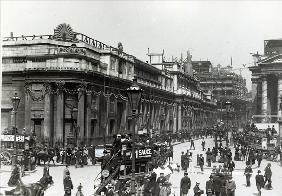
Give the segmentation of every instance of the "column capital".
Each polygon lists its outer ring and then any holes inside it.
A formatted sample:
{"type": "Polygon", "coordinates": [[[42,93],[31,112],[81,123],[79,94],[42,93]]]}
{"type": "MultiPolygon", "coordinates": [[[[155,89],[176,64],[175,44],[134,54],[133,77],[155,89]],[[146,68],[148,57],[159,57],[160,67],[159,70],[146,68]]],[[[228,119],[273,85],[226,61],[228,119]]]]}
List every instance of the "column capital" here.
{"type": "Polygon", "coordinates": [[[252,77],[251,79],[252,83],[258,83],[260,80],[260,78],[258,77],[252,77]]]}
{"type": "Polygon", "coordinates": [[[49,94],[51,94],[52,88],[51,83],[44,82],[46,83],[43,84],[44,90],[44,95],[49,94]]]}
{"type": "Polygon", "coordinates": [[[267,76],[267,74],[263,74],[259,77],[264,81],[268,80],[267,79],[268,74],[267,76]]]}
{"type": "Polygon", "coordinates": [[[56,94],[62,94],[65,88],[65,82],[61,81],[59,82],[57,82],[55,83],[56,87],[56,94]]]}
{"type": "Polygon", "coordinates": [[[24,90],[26,94],[30,93],[31,91],[32,83],[28,82],[26,82],[24,86],[24,90]]]}
{"type": "Polygon", "coordinates": [[[276,73],[275,75],[278,79],[282,79],[282,73],[276,73]]]}
{"type": "Polygon", "coordinates": [[[78,85],[77,88],[78,92],[82,92],[86,91],[87,87],[87,83],[82,83],[78,85]]]}

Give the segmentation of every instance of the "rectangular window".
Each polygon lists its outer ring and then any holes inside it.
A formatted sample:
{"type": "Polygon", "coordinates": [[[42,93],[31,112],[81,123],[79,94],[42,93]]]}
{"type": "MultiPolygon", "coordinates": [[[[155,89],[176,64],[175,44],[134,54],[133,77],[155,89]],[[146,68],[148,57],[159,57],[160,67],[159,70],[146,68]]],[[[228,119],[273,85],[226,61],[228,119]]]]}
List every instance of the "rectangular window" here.
{"type": "Polygon", "coordinates": [[[13,63],[27,63],[27,59],[25,57],[21,57],[19,58],[15,58],[13,59],[13,63]]]}
{"type": "Polygon", "coordinates": [[[114,113],[115,111],[115,101],[111,101],[110,104],[110,113],[114,113]]]}
{"type": "Polygon", "coordinates": [[[111,70],[115,70],[116,64],[117,59],[113,58],[111,58],[111,61],[110,66],[111,70]]]}

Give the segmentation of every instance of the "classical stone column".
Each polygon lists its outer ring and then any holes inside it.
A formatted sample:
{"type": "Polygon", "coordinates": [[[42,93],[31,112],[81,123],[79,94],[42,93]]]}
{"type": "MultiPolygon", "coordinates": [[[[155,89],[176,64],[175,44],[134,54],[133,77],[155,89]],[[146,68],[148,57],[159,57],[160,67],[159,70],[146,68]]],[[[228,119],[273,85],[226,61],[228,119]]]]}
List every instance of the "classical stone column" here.
{"type": "Polygon", "coordinates": [[[174,104],[173,107],[173,133],[176,133],[177,131],[177,105],[174,104]]]}
{"type": "Polygon", "coordinates": [[[32,100],[30,94],[29,94],[31,89],[29,88],[31,88],[31,84],[30,83],[26,83],[25,88],[25,129],[27,134],[31,133],[32,132],[31,127],[31,108],[32,100]]]}
{"type": "MultiPolygon", "coordinates": [[[[91,131],[91,113],[92,115],[91,109],[92,99],[93,99],[97,98],[95,97],[90,93],[87,93],[86,98],[87,102],[86,107],[86,113],[85,117],[86,125],[85,130],[86,128],[86,137],[88,145],[90,145],[91,141],[91,136],[92,138],[91,131]]],[[[94,137],[95,135],[97,133],[94,133],[94,137]]]]}
{"type": "Polygon", "coordinates": [[[45,94],[44,101],[44,114],[43,131],[43,137],[45,141],[46,139],[50,141],[51,140],[50,136],[51,128],[51,85],[49,83],[45,83],[43,86],[45,92],[43,93],[45,94]]]}
{"type": "Polygon", "coordinates": [[[80,141],[82,140],[85,135],[85,103],[85,88],[83,87],[79,87],[78,90],[78,108],[77,125],[77,129],[78,133],[77,134],[78,143],[80,146],[80,141]]]}
{"type": "Polygon", "coordinates": [[[63,137],[65,136],[64,131],[64,90],[63,92],[64,87],[64,83],[58,83],[56,84],[57,86],[56,103],[56,111],[54,117],[55,117],[54,122],[55,120],[54,128],[55,126],[55,143],[57,139],[64,142],[64,146],[66,143],[66,139],[63,137]]]}
{"type": "Polygon", "coordinates": [[[277,89],[278,91],[277,96],[278,94],[277,104],[278,102],[277,109],[278,112],[277,113],[279,117],[277,117],[281,119],[282,115],[282,110],[281,112],[282,106],[281,102],[282,94],[282,76],[280,73],[278,76],[277,74],[278,84],[277,89]],[[281,103],[281,107],[280,109],[280,105],[281,103]]]}
{"type": "Polygon", "coordinates": [[[178,106],[178,130],[181,130],[182,128],[182,108],[181,104],[179,105],[178,106]]]}
{"type": "Polygon", "coordinates": [[[262,115],[266,115],[267,113],[267,78],[268,77],[264,76],[262,78],[262,115]]]}
{"type": "Polygon", "coordinates": [[[123,116],[121,124],[121,127],[123,127],[123,131],[128,132],[127,127],[127,121],[128,115],[127,117],[128,105],[128,101],[125,101],[124,106],[123,116]]]}

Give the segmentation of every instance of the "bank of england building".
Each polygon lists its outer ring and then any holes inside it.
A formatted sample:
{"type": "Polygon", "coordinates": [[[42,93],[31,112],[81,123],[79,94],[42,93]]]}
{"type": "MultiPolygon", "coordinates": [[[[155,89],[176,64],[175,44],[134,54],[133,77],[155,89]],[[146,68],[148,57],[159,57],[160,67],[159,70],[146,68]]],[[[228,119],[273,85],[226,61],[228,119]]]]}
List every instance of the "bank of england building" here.
{"type": "MultiPolygon", "coordinates": [[[[143,61],[132,55],[127,54],[120,43],[115,48],[95,39],[74,31],[69,24],[60,24],[54,29],[54,33],[45,35],[16,36],[12,35],[3,38],[2,51],[2,93],[1,112],[2,130],[9,129],[14,126],[15,122],[11,98],[16,93],[21,98],[17,113],[16,127],[20,133],[25,129],[26,134],[34,133],[39,141],[52,145],[57,144],[67,145],[78,140],[81,145],[98,144],[111,141],[113,135],[119,133],[130,133],[133,125],[131,111],[124,90],[132,84],[133,77],[137,79],[138,84],[144,91],[141,101],[140,110],[137,121],[137,131],[150,134],[155,133],[160,134],[177,133],[181,131],[192,131],[211,126],[215,123],[216,101],[211,95],[203,93],[199,87],[199,81],[191,69],[191,59],[188,55],[186,60],[166,62],[163,57],[158,62],[149,62],[143,61]]],[[[149,54],[150,61],[157,56],[149,54]]]]}

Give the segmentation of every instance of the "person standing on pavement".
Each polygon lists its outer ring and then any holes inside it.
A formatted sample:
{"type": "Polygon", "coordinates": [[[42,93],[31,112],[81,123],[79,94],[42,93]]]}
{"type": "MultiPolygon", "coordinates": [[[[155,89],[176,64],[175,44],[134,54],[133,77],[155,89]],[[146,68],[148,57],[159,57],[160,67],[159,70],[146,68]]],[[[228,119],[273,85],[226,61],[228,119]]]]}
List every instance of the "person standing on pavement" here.
{"type": "Polygon", "coordinates": [[[211,167],[212,155],[212,151],[211,153],[210,149],[209,147],[206,153],[206,155],[208,166],[209,167],[211,167]]]}
{"type": "Polygon", "coordinates": [[[66,176],[63,181],[65,194],[63,195],[66,196],[71,196],[71,191],[73,188],[73,186],[72,181],[70,177],[70,173],[68,172],[66,172],[66,176]]]}
{"type": "Polygon", "coordinates": [[[192,137],[190,140],[191,144],[190,142],[190,150],[191,150],[192,146],[195,151],[194,141],[192,137]]]}
{"type": "Polygon", "coordinates": [[[95,146],[91,145],[88,152],[89,152],[89,158],[91,159],[92,165],[95,165],[96,162],[95,157],[95,146]]]}
{"type": "Polygon", "coordinates": [[[67,173],[70,173],[69,170],[68,166],[69,167],[67,164],[66,167],[63,172],[63,180],[65,178],[67,173]]]}
{"type": "Polygon", "coordinates": [[[244,175],[246,176],[246,186],[249,187],[250,187],[251,183],[250,185],[250,179],[253,172],[252,169],[251,164],[248,163],[248,164],[245,169],[244,175]]]}
{"type": "Polygon", "coordinates": [[[189,177],[188,178],[188,173],[186,172],[184,172],[184,176],[181,180],[180,185],[180,196],[187,196],[190,188],[191,188],[191,181],[189,177]]]}
{"type": "Polygon", "coordinates": [[[211,196],[214,195],[214,184],[212,175],[210,175],[209,179],[206,183],[206,194],[207,196],[211,196]]]}
{"type": "Polygon", "coordinates": [[[203,172],[204,160],[204,158],[202,154],[200,154],[199,161],[199,165],[201,169],[202,173],[203,172]]]}
{"type": "Polygon", "coordinates": [[[188,167],[189,169],[190,161],[190,154],[188,149],[185,155],[184,162],[184,164],[186,169],[184,170],[187,171],[188,167]]]}
{"type": "Polygon", "coordinates": [[[194,195],[195,196],[199,196],[205,192],[199,188],[199,184],[201,183],[197,182],[196,183],[196,184],[194,188],[193,187],[194,195]]]}
{"type": "Polygon", "coordinates": [[[182,170],[185,170],[185,165],[184,167],[185,161],[185,157],[184,152],[181,152],[181,166],[182,170]]]}
{"type": "Polygon", "coordinates": [[[204,137],[201,143],[202,147],[202,151],[205,151],[206,150],[205,146],[206,142],[205,143],[204,137]]]}
{"type": "Polygon", "coordinates": [[[227,196],[235,196],[235,193],[236,185],[234,180],[232,180],[232,175],[226,184],[227,192],[227,196]]]}
{"type": "Polygon", "coordinates": [[[264,171],[265,171],[264,178],[265,176],[265,180],[264,183],[266,187],[266,189],[272,189],[272,187],[271,182],[272,184],[271,178],[272,176],[271,165],[272,164],[268,163],[264,171]],[[268,184],[265,183],[268,182],[268,184]]]}
{"type": "Polygon", "coordinates": [[[262,160],[262,157],[263,155],[261,151],[259,150],[257,154],[257,158],[258,166],[259,168],[262,160]]]}
{"type": "Polygon", "coordinates": [[[256,184],[258,192],[258,196],[261,196],[261,188],[264,187],[264,178],[262,174],[261,176],[261,172],[262,171],[258,170],[258,173],[255,178],[256,180],[256,184]]]}

